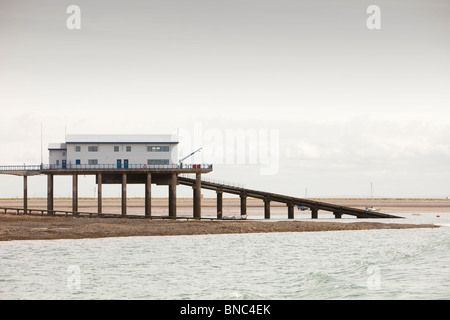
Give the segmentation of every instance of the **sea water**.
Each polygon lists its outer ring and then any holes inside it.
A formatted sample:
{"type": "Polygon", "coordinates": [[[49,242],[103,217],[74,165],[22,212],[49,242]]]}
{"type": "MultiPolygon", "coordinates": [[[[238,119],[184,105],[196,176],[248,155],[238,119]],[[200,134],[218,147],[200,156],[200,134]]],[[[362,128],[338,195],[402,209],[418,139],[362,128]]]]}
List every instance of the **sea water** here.
{"type": "Polygon", "coordinates": [[[339,231],[291,233],[132,237],[70,240],[10,241],[0,243],[0,299],[241,299],[450,299],[450,229],[444,222],[442,228],[385,230],[339,231]]]}

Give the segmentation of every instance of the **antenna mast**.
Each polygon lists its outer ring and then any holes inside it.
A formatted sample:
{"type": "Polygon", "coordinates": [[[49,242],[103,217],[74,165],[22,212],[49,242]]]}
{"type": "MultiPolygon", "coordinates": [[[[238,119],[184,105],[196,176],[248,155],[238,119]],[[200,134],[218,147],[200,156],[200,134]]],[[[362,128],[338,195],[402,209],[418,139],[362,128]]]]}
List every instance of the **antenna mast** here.
{"type": "Polygon", "coordinates": [[[41,167],[43,164],[43,130],[42,121],[41,124],[41,167]]]}

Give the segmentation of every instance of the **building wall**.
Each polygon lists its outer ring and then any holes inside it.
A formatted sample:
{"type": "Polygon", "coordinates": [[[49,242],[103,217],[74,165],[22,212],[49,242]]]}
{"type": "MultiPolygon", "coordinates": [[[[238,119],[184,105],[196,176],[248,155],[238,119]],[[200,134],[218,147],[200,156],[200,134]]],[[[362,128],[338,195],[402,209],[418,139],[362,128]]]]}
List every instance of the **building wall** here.
{"type": "Polygon", "coordinates": [[[62,165],[62,161],[67,159],[67,151],[65,150],[58,150],[53,149],[49,150],[49,164],[56,165],[62,165]]]}
{"type": "Polygon", "coordinates": [[[121,159],[123,165],[126,158],[129,165],[147,165],[149,160],[168,160],[170,164],[178,164],[178,148],[176,144],[159,144],[131,143],[125,144],[121,143],[115,144],[111,143],[103,144],[92,144],[84,143],[80,144],[74,143],[67,143],[67,165],[75,165],[78,159],[83,166],[89,164],[89,160],[97,160],[98,165],[105,164],[117,166],[117,159],[121,159]],[[169,146],[169,152],[153,152],[147,151],[147,148],[152,146],[169,146]],[[89,147],[97,147],[97,151],[89,151],[89,147]],[[131,147],[131,151],[127,151],[127,147],[131,147]],[[114,147],[118,147],[118,151],[115,151],[114,147]],[[79,147],[79,151],[76,151],[76,147],[79,147]]]}

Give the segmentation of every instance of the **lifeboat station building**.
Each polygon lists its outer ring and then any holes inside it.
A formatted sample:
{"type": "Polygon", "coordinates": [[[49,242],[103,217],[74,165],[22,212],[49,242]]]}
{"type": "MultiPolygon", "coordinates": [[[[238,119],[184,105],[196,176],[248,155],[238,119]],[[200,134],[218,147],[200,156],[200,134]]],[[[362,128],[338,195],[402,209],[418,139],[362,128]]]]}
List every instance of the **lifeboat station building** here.
{"type": "Polygon", "coordinates": [[[67,135],[65,143],[55,143],[49,145],[49,164],[56,169],[98,168],[119,169],[128,169],[135,168],[137,169],[169,167],[178,168],[178,142],[175,136],[169,135],[67,135]]]}
{"type": "Polygon", "coordinates": [[[173,135],[91,135],[75,134],[66,136],[66,141],[62,143],[53,143],[49,145],[49,164],[32,165],[2,166],[0,173],[7,174],[19,175],[24,177],[24,210],[27,211],[27,176],[46,174],[48,178],[47,203],[47,210],[49,214],[55,212],[53,202],[54,186],[53,179],[55,175],[72,175],[73,179],[73,213],[78,212],[78,175],[95,175],[98,188],[98,215],[102,214],[102,184],[122,184],[122,216],[127,216],[127,184],[145,184],[145,217],[151,217],[151,184],[168,185],[169,203],[169,217],[176,218],[176,190],[179,183],[178,175],[183,173],[196,174],[195,182],[192,186],[194,199],[193,218],[201,218],[201,174],[210,173],[213,169],[212,164],[182,164],[178,157],[178,138],[173,135]]]}

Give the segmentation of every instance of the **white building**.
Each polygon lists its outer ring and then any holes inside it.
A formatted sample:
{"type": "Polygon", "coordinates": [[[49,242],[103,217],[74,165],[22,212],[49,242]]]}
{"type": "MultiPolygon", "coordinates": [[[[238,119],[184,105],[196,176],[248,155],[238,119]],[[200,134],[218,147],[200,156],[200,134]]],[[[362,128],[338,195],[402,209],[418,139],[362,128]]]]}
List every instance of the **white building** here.
{"type": "Polygon", "coordinates": [[[144,168],[159,167],[165,165],[178,165],[178,140],[176,136],[169,135],[89,135],[75,134],[77,135],[67,135],[65,143],[49,144],[49,164],[55,168],[78,168],[90,167],[127,169],[128,168],[144,168]]]}

